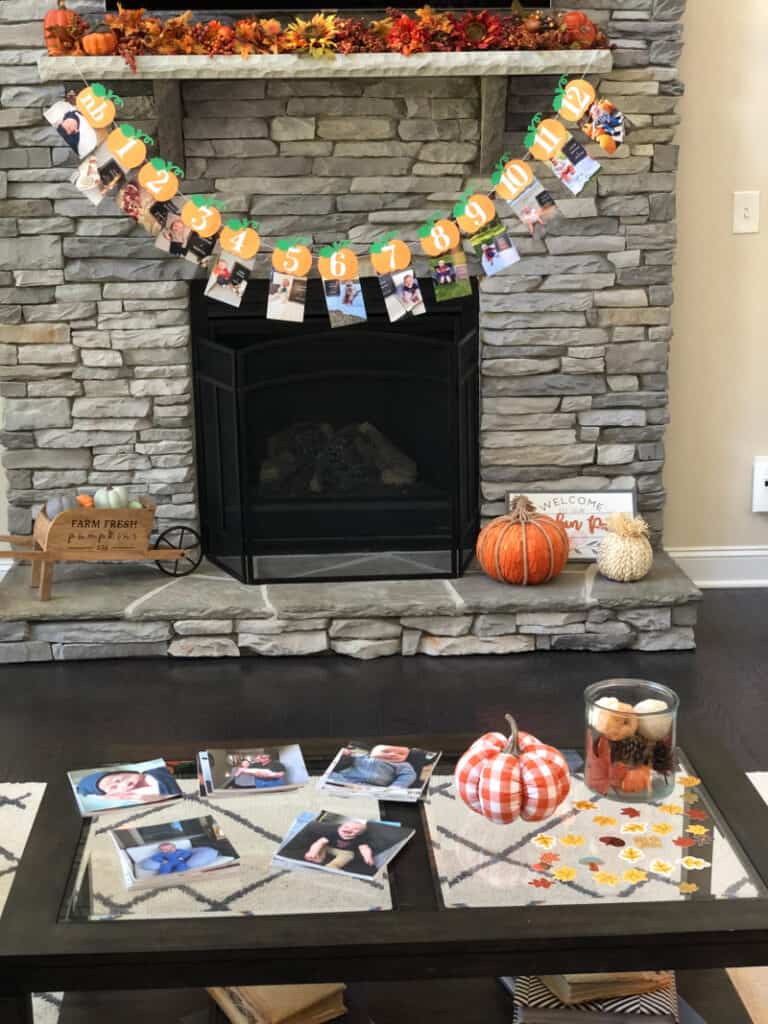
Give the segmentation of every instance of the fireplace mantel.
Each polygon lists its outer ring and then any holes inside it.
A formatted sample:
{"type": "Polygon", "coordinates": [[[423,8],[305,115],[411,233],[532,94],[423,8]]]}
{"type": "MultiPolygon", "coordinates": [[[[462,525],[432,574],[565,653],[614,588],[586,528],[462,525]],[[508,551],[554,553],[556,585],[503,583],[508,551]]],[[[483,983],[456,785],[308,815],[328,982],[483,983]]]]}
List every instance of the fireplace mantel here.
{"type": "Polygon", "coordinates": [[[611,50],[560,50],[556,51],[505,51],[413,54],[407,57],[396,53],[342,55],[327,60],[290,55],[256,55],[246,58],[230,55],[209,57],[204,55],[141,56],[137,58],[137,70],[133,72],[122,57],[51,57],[43,54],[37,62],[41,81],[76,81],[82,79],[107,81],[145,79],[153,80],[158,109],[164,112],[157,132],[163,155],[180,164],[183,158],[183,143],[179,127],[181,119],[180,82],[186,79],[295,79],[392,77],[396,78],[469,76],[479,78],[481,102],[479,172],[488,173],[502,152],[508,78],[533,75],[598,74],[613,70],[613,56],[611,50]]]}
{"type": "Polygon", "coordinates": [[[132,71],[121,57],[40,57],[38,64],[41,81],[65,81],[78,79],[81,75],[90,80],[180,79],[307,78],[345,77],[352,78],[375,76],[390,77],[507,76],[603,73],[612,69],[611,50],[561,50],[557,51],[505,51],[442,53],[421,53],[408,56],[392,53],[351,54],[328,59],[315,59],[291,55],[217,56],[210,57],[204,55],[138,56],[136,72],[132,71]]]}

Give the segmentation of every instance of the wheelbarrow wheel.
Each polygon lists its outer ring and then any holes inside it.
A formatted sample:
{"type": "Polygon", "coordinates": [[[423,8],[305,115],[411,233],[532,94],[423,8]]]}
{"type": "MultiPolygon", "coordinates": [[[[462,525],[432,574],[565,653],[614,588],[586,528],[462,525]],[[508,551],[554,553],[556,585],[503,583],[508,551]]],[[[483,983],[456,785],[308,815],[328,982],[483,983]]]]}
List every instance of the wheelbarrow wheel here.
{"type": "Polygon", "coordinates": [[[169,576],[186,576],[195,571],[201,563],[203,555],[200,535],[192,527],[179,525],[170,527],[161,533],[156,540],[154,548],[178,549],[183,551],[183,555],[174,561],[168,560],[156,560],[156,564],[160,571],[169,576]]]}

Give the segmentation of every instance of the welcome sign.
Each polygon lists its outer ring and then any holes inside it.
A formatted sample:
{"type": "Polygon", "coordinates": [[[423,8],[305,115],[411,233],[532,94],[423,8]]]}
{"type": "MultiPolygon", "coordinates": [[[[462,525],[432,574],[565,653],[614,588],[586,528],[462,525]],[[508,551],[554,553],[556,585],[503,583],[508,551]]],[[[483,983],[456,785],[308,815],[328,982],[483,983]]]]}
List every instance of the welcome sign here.
{"type": "MultiPolygon", "coordinates": [[[[564,492],[526,491],[527,495],[538,511],[551,517],[563,525],[569,537],[570,545],[569,559],[579,561],[595,561],[601,541],[606,531],[607,518],[611,513],[624,512],[633,517],[636,513],[636,495],[634,490],[620,491],[582,492],[564,492]]],[[[512,502],[518,495],[514,492],[506,492],[506,506],[509,511],[512,502]]]]}

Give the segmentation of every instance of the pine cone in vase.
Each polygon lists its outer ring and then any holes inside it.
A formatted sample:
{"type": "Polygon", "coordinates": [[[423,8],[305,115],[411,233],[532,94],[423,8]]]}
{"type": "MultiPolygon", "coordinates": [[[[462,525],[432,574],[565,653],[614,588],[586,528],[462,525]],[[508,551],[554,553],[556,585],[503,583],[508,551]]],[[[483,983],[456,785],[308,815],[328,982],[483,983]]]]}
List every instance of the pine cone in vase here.
{"type": "Polygon", "coordinates": [[[664,741],[658,741],[653,745],[652,758],[652,766],[655,771],[666,776],[674,772],[676,767],[674,753],[671,747],[664,741]]]}
{"type": "Polygon", "coordinates": [[[637,581],[645,577],[650,570],[653,562],[653,553],[648,537],[648,525],[642,517],[632,517],[623,512],[610,514],[607,519],[607,531],[601,542],[597,560],[598,569],[607,578],[621,582],[637,581]]]}
{"type": "Polygon", "coordinates": [[[638,735],[634,735],[611,744],[611,758],[613,762],[621,762],[630,768],[644,763],[646,756],[646,741],[638,735]]]}

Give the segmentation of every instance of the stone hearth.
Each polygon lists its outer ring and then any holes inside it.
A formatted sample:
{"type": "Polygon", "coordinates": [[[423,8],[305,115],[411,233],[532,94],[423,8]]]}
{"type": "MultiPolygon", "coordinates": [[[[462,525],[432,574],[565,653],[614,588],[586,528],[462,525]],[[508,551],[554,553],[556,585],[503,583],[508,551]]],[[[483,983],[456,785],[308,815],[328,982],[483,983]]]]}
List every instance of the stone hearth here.
{"type": "Polygon", "coordinates": [[[3,582],[0,610],[0,662],[120,657],[279,656],[337,653],[363,659],[394,655],[516,654],[537,651],[687,650],[695,647],[693,628],[700,594],[666,555],[660,552],[650,576],[632,586],[610,582],[596,574],[596,567],[572,564],[554,581],[545,587],[523,588],[496,583],[475,570],[456,580],[289,584],[246,587],[205,562],[195,575],[169,580],[147,567],[134,565],[119,567],[69,564],[59,567],[52,601],[40,603],[28,584],[28,567],[15,567],[3,582]]]}
{"type": "MultiPolygon", "coordinates": [[[[616,46],[607,54],[579,66],[631,119],[634,129],[595,183],[575,199],[539,164],[537,173],[554,194],[564,218],[535,239],[512,217],[505,219],[524,259],[501,276],[480,282],[481,384],[480,487],[485,518],[502,511],[505,491],[635,488],[656,545],[662,545],[664,436],[675,249],[676,100],[683,0],[572,0],[555,6],[588,9],[616,46]]],[[[57,493],[109,484],[154,496],[159,526],[197,521],[188,279],[200,274],[192,264],[163,255],[109,200],[96,209],[68,183],[75,159],[45,122],[41,111],[81,82],[49,81],[59,75],[57,60],[42,59],[41,20],[49,0],[6,0],[0,5],[0,402],[5,406],[0,443],[9,492],[9,531],[30,531],[32,506],[57,493]]],[[[280,235],[311,234],[316,244],[347,237],[364,256],[372,240],[391,227],[415,244],[418,225],[466,188],[488,188],[488,163],[504,149],[522,153],[525,124],[537,110],[547,109],[557,80],[552,54],[532,55],[527,74],[513,71],[514,55],[443,55],[446,67],[424,60],[365,75],[219,80],[221,61],[206,63],[206,78],[161,82],[116,71],[115,91],[126,97],[121,117],[159,139],[159,151],[186,168],[185,192],[220,193],[231,214],[252,213],[269,248],[280,235]],[[461,74],[449,72],[447,57],[461,57],[461,74]]],[[[558,582],[518,592],[475,575],[453,581],[252,588],[251,592],[210,569],[170,585],[150,567],[58,568],[53,601],[38,606],[18,566],[0,583],[0,661],[102,654],[316,653],[330,649],[354,655],[689,647],[698,596],[687,580],[659,553],[656,570],[643,584],[621,587],[596,578],[594,570],[572,565],[558,582]],[[204,600],[210,586],[226,600],[204,600]]],[[[70,6],[91,13],[99,0],[73,0],[70,6]]],[[[266,276],[270,257],[258,256],[256,276],[266,276]]],[[[563,70],[589,56],[564,54],[563,70]]]]}

